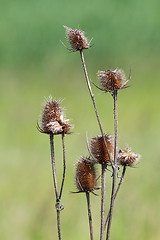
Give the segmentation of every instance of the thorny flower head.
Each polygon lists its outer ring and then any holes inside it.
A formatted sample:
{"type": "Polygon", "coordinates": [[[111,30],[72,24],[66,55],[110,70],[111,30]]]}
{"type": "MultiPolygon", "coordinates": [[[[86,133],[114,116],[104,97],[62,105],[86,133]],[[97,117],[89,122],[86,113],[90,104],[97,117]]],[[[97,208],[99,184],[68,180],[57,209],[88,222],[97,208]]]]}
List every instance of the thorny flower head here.
{"type": "Polygon", "coordinates": [[[125,74],[124,74],[123,70],[117,69],[113,70],[110,70],[100,71],[99,70],[97,74],[99,79],[102,90],[106,92],[114,92],[115,90],[119,90],[125,88],[129,80],[126,80],[125,74]]]}
{"type": "Polygon", "coordinates": [[[64,119],[64,115],[63,110],[60,106],[61,101],[59,100],[54,100],[50,97],[46,102],[42,113],[41,123],[41,127],[39,127],[39,131],[43,133],[49,134],[52,133],[55,135],[60,134],[69,134],[72,127],[68,122],[69,121],[68,119],[64,119]]]}
{"type": "Polygon", "coordinates": [[[66,26],[63,27],[66,29],[66,36],[68,41],[71,46],[71,50],[74,51],[80,51],[84,49],[88,49],[90,46],[90,45],[86,37],[85,38],[85,34],[84,31],[79,30],[75,29],[75,30],[70,28],[66,26]]]}
{"type": "Polygon", "coordinates": [[[91,152],[92,156],[98,163],[103,164],[108,164],[113,160],[114,148],[113,150],[112,140],[110,135],[105,134],[104,137],[101,135],[91,138],[90,147],[91,152]],[[105,143],[104,141],[105,138],[105,143]],[[107,149],[106,148],[107,145],[107,149]],[[108,149],[108,151],[106,150],[108,149]]]}
{"type": "Polygon", "coordinates": [[[135,167],[135,166],[138,162],[140,158],[140,155],[133,152],[131,152],[131,149],[127,147],[126,146],[125,150],[119,150],[118,155],[118,159],[117,159],[119,164],[123,166],[135,167]]]}
{"type": "Polygon", "coordinates": [[[93,192],[96,188],[96,172],[94,164],[94,162],[88,158],[82,157],[81,158],[77,163],[76,168],[76,186],[79,192],[93,192]]]}

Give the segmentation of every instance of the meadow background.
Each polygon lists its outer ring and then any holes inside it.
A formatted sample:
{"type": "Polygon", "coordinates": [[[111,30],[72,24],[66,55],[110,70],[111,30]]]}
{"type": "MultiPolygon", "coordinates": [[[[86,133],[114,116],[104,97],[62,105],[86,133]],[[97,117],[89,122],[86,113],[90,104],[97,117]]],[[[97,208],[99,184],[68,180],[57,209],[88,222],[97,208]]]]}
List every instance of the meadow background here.
{"type": "MultiPolygon", "coordinates": [[[[56,99],[61,98],[66,109],[66,114],[75,126],[73,134],[66,137],[67,158],[68,168],[63,198],[65,209],[62,213],[62,225],[64,240],[73,240],[89,239],[88,224],[85,196],[69,193],[75,190],[74,177],[74,164],[81,155],[87,155],[86,134],[90,137],[100,134],[87,90],[78,53],[69,53],[59,41],[66,43],[64,25],[74,28],[79,27],[85,31],[89,39],[93,38],[93,46],[85,52],[85,55],[90,77],[94,83],[98,83],[96,75],[98,70],[121,68],[129,75],[130,65],[132,69],[132,80],[129,88],[119,93],[119,147],[123,148],[128,144],[136,152],[142,155],[141,163],[134,169],[128,169],[125,180],[116,202],[112,230],[112,240],[158,240],[160,235],[160,213],[159,209],[160,197],[160,154],[159,139],[160,123],[159,101],[160,76],[159,69],[160,30],[160,19],[159,14],[160,4],[159,0],[136,0],[132,1],[122,0],[92,1],[38,0],[26,1],[22,0],[6,1],[2,0],[0,4],[0,105],[1,116],[0,121],[0,239],[7,240],[41,240],[56,239],[56,220],[54,207],[49,146],[49,137],[39,133],[36,128],[36,124],[41,112],[41,105],[50,94],[56,99]]],[[[100,93],[98,89],[93,88],[105,132],[113,134],[113,105],[111,95],[100,93]]],[[[99,235],[99,197],[92,196],[92,202],[94,222],[94,231],[97,240],[99,235]]],[[[56,156],[58,172],[61,175],[61,144],[60,137],[56,136],[56,156]]],[[[110,181],[110,175],[108,171],[108,181],[110,181]]]]}

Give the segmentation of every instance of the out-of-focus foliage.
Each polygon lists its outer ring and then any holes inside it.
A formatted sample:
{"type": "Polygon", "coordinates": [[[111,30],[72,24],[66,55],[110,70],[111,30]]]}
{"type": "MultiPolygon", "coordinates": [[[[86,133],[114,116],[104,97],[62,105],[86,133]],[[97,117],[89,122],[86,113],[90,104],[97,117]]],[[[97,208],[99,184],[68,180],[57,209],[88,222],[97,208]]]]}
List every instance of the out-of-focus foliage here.
{"type": "MultiPolygon", "coordinates": [[[[160,4],[158,0],[148,1],[128,1],[124,0],[106,1],[45,1],[3,0],[0,4],[0,100],[1,106],[0,129],[0,151],[1,155],[0,172],[0,239],[11,240],[33,240],[56,239],[56,221],[54,205],[48,136],[38,133],[36,123],[41,111],[41,104],[50,94],[56,99],[60,98],[64,99],[63,104],[66,108],[66,116],[72,120],[75,127],[74,134],[66,137],[68,170],[63,201],[65,209],[62,213],[62,226],[64,239],[88,239],[86,202],[83,194],[69,194],[75,190],[74,181],[74,162],[82,155],[87,155],[86,138],[86,131],[89,138],[100,133],[98,128],[90,99],[88,94],[78,53],[69,54],[60,41],[61,40],[66,44],[64,25],[74,28],[82,28],[90,40],[93,36],[91,48],[85,52],[86,60],[91,79],[98,85],[96,71],[119,67],[124,69],[128,76],[131,65],[132,77],[129,88],[121,91],[119,95],[119,147],[124,148],[127,144],[136,152],[142,155],[141,163],[134,169],[128,169],[125,180],[116,202],[112,231],[113,239],[134,240],[158,240],[160,235],[159,224],[160,214],[158,210],[160,198],[159,190],[160,186],[159,163],[160,151],[159,147],[160,115],[158,110],[159,104],[159,73],[160,23],[159,12],[160,4]]],[[[113,134],[113,103],[110,95],[101,93],[93,87],[104,129],[108,134],[113,134]]],[[[99,207],[100,197],[92,196],[92,203],[95,227],[94,231],[97,239],[99,234],[99,207]]],[[[58,174],[61,175],[61,141],[57,135],[56,140],[56,155],[58,174]]],[[[110,172],[108,172],[108,181],[110,181],[110,172]]]]}

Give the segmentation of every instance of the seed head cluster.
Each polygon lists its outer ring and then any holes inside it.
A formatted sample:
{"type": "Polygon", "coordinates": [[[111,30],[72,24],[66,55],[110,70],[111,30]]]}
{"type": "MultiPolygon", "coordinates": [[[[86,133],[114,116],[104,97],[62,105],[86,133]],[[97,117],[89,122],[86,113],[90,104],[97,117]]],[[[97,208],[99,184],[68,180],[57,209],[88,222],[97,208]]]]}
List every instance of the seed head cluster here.
{"type": "Polygon", "coordinates": [[[113,70],[110,70],[100,71],[99,70],[97,74],[99,79],[102,90],[104,90],[106,92],[114,92],[115,90],[119,90],[125,88],[125,87],[128,82],[128,79],[126,82],[126,78],[124,73],[123,70],[117,69],[113,70]]]}
{"type": "Polygon", "coordinates": [[[91,192],[96,189],[96,172],[94,164],[95,163],[88,158],[86,158],[82,157],[77,163],[76,168],[76,186],[80,193],[81,192],[91,192]]]}
{"type": "Polygon", "coordinates": [[[118,157],[118,163],[123,166],[135,167],[135,166],[138,162],[140,158],[140,155],[133,152],[131,152],[131,149],[127,147],[125,150],[119,150],[118,157]]]}
{"type": "Polygon", "coordinates": [[[111,161],[113,160],[114,150],[112,143],[112,140],[110,135],[105,134],[104,137],[104,139],[102,135],[101,135],[91,138],[90,148],[91,150],[92,156],[96,159],[98,163],[103,164],[109,164],[111,159],[111,161]],[[105,138],[105,143],[104,141],[105,138]],[[107,145],[107,149],[106,148],[107,145]],[[108,149],[108,151],[106,150],[108,149]],[[109,151],[109,155],[108,153],[109,151]]]}
{"type": "Polygon", "coordinates": [[[89,44],[87,38],[86,39],[84,31],[78,30],[74,30],[66,26],[63,27],[66,29],[66,36],[69,43],[71,45],[72,51],[80,51],[84,49],[88,49],[89,48],[89,44]]]}
{"type": "Polygon", "coordinates": [[[69,134],[72,127],[68,122],[69,120],[64,119],[64,115],[63,110],[60,106],[61,101],[54,100],[51,98],[49,98],[45,104],[42,115],[40,132],[48,134],[52,133],[55,135],[64,133],[65,134],[69,134]]]}

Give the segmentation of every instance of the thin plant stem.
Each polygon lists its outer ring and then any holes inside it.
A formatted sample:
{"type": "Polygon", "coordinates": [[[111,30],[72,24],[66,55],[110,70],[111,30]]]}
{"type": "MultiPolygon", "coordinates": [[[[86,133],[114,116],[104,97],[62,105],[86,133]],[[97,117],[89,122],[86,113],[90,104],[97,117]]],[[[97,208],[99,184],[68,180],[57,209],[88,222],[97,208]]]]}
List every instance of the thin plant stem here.
{"type": "Polygon", "coordinates": [[[90,197],[90,193],[88,192],[86,192],[87,205],[88,213],[89,224],[90,234],[90,240],[91,240],[95,239],[93,237],[93,226],[92,219],[91,208],[90,197]]]}
{"type": "Polygon", "coordinates": [[[50,133],[50,143],[51,157],[52,171],[53,179],[53,183],[55,192],[56,200],[56,204],[55,204],[57,215],[57,224],[58,236],[58,240],[61,240],[62,239],[61,235],[61,231],[60,214],[60,202],[58,192],[58,186],[57,182],[56,167],[55,162],[54,145],[54,137],[53,133],[50,133]]]}
{"type": "Polygon", "coordinates": [[[81,50],[80,53],[81,60],[84,72],[87,85],[91,99],[93,104],[94,110],[97,120],[100,130],[101,134],[103,138],[104,142],[109,158],[109,159],[111,163],[111,159],[110,154],[108,150],[104,136],[104,132],[103,131],[102,126],[98,112],[96,105],[95,97],[94,96],[91,86],[87,70],[84,57],[83,50],[81,50]]]}
{"type": "Polygon", "coordinates": [[[100,240],[104,240],[104,233],[105,227],[104,229],[105,221],[105,202],[106,186],[106,164],[102,164],[101,167],[102,171],[101,176],[101,218],[100,233],[100,240]]]}
{"type": "Polygon", "coordinates": [[[112,221],[113,214],[114,202],[114,198],[116,186],[117,170],[117,158],[118,140],[118,106],[117,95],[117,91],[116,89],[113,93],[114,103],[114,164],[112,166],[113,171],[112,182],[112,187],[111,196],[110,205],[109,216],[107,228],[106,240],[110,240],[110,233],[112,221]]]}
{"type": "Polygon", "coordinates": [[[61,185],[59,197],[59,200],[61,200],[63,190],[64,184],[66,173],[66,160],[65,145],[64,138],[65,136],[63,132],[62,134],[62,142],[63,156],[63,173],[61,185]]]}
{"type": "MultiPolygon", "coordinates": [[[[121,185],[122,185],[126,170],[126,166],[123,166],[123,168],[122,175],[121,175],[119,183],[114,195],[114,200],[115,200],[120,189],[121,185]]],[[[109,212],[106,219],[105,224],[105,229],[109,218],[110,212],[109,210],[109,212]]]]}
{"type": "MultiPolygon", "coordinates": [[[[109,151],[105,140],[104,133],[102,127],[102,126],[98,112],[96,105],[96,100],[95,102],[94,94],[93,94],[90,82],[87,70],[84,57],[83,50],[81,50],[80,53],[80,55],[84,72],[87,85],[91,99],[93,104],[94,110],[97,120],[101,134],[103,138],[103,139],[106,149],[109,159],[112,166],[112,163],[109,151]]],[[[103,173],[101,177],[102,184],[101,195],[101,222],[100,235],[100,239],[103,240],[104,238],[104,228],[105,222],[104,217],[105,199],[105,190],[106,186],[105,181],[105,171],[104,167],[106,166],[102,166],[102,171],[103,173]]]]}
{"type": "Polygon", "coordinates": [[[102,125],[101,124],[99,115],[97,109],[95,100],[94,95],[92,91],[92,90],[88,74],[86,66],[84,57],[83,50],[81,50],[80,53],[82,64],[84,72],[87,85],[90,95],[90,97],[91,97],[94,109],[98,123],[101,133],[103,136],[103,132],[102,125]]]}
{"type": "Polygon", "coordinates": [[[116,198],[121,186],[123,182],[124,177],[126,172],[126,166],[123,166],[122,175],[121,175],[119,183],[114,195],[114,200],[116,198]]]}

